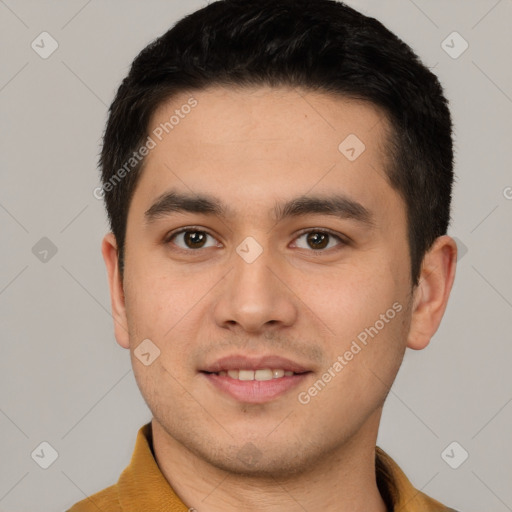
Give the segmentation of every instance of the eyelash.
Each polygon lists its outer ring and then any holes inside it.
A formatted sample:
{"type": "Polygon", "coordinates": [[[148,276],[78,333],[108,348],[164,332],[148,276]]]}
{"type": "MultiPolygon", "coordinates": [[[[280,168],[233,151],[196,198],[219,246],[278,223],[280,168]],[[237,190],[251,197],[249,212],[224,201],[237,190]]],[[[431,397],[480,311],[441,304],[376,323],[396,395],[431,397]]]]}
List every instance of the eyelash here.
{"type": "MultiPolygon", "coordinates": [[[[322,234],[326,234],[340,242],[337,247],[348,245],[349,241],[340,235],[326,228],[309,228],[299,232],[295,239],[297,239],[304,235],[311,233],[322,234]]],[[[188,232],[197,232],[206,234],[215,239],[214,235],[213,235],[206,230],[196,226],[189,226],[170,233],[165,238],[164,243],[169,244],[177,235],[188,232]]],[[[176,251],[189,254],[191,253],[198,252],[204,248],[194,249],[184,249],[178,246],[174,246],[176,251]]],[[[308,249],[312,252],[317,253],[328,252],[336,247],[332,247],[328,249],[308,249]]]]}

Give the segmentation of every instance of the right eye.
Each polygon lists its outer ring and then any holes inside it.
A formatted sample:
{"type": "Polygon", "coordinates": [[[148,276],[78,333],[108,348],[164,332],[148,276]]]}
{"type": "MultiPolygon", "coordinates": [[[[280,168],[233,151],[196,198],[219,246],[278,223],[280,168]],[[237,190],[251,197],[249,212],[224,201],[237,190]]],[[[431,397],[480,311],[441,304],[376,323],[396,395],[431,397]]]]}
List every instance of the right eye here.
{"type": "Polygon", "coordinates": [[[218,246],[218,244],[214,243],[207,245],[207,238],[210,237],[215,240],[211,234],[203,230],[198,229],[191,227],[187,227],[171,233],[166,240],[166,244],[171,242],[181,250],[188,252],[210,247],[218,246]]]}

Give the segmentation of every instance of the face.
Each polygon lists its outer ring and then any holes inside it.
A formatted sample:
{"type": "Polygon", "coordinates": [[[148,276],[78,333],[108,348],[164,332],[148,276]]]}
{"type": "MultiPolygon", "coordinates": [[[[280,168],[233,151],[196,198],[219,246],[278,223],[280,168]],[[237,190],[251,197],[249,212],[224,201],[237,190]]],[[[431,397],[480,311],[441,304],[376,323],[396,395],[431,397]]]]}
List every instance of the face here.
{"type": "Polygon", "coordinates": [[[129,209],[126,237],[123,305],[118,315],[117,341],[130,350],[137,383],[156,420],[168,437],[202,459],[220,468],[245,473],[290,474],[335,454],[358,438],[375,443],[382,404],[401,364],[410,325],[411,287],[404,201],[385,179],[387,122],[381,111],[369,104],[283,88],[228,89],[213,88],[176,97],[156,110],[149,128],[150,136],[193,96],[198,104],[163,136],[149,153],[129,209]],[[150,340],[150,361],[159,349],[160,355],[148,365],[140,363],[136,349],[143,340],[150,340]]]}

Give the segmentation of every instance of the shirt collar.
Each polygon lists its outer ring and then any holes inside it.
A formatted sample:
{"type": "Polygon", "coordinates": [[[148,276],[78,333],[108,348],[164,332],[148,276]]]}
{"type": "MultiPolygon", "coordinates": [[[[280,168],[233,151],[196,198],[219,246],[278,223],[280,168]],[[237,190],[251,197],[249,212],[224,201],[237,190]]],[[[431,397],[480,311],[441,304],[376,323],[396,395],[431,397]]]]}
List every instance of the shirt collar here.
{"type": "Polygon", "coordinates": [[[118,482],[119,502],[123,511],[127,512],[136,510],[138,505],[143,506],[144,510],[155,512],[185,512],[189,510],[175,493],[161,472],[155,460],[152,448],[152,431],[150,422],[139,429],[133,454],[130,463],[122,473],[118,482]]]}

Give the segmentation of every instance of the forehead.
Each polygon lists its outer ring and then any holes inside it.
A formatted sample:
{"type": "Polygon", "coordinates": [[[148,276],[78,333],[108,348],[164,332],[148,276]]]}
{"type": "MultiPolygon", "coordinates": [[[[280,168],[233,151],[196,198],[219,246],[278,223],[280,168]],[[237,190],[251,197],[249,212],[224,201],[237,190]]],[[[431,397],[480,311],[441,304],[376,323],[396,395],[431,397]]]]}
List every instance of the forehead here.
{"type": "Polygon", "coordinates": [[[387,118],[379,108],[366,102],[290,88],[232,88],[214,87],[209,89],[180,94],[160,105],[152,117],[147,132],[156,144],[146,158],[134,201],[143,202],[142,209],[170,188],[216,196],[224,202],[249,213],[253,204],[268,207],[279,195],[301,196],[309,192],[324,193],[336,190],[368,204],[382,203],[398,195],[389,185],[386,177],[387,155],[386,146],[389,130],[387,118]]]}
{"type": "MultiPolygon", "coordinates": [[[[165,123],[174,118],[172,127],[167,126],[168,133],[161,133],[164,140],[177,146],[192,139],[203,144],[207,152],[214,145],[238,144],[277,145],[282,152],[287,149],[288,143],[295,144],[298,139],[305,137],[316,140],[319,153],[335,142],[340,142],[350,133],[377,149],[377,145],[384,142],[385,134],[389,127],[387,117],[380,108],[369,102],[288,87],[230,88],[212,87],[204,90],[181,93],[160,105],[151,118],[148,128],[149,132],[166,130],[165,123]],[[193,109],[185,108],[192,100],[198,103],[193,109]],[[319,144],[319,139],[325,139],[325,144],[319,144]],[[182,112],[178,119],[175,114],[182,112]]],[[[303,152],[314,158],[318,158],[313,146],[303,147],[303,152]]],[[[153,156],[159,152],[154,150],[153,156]]]]}

